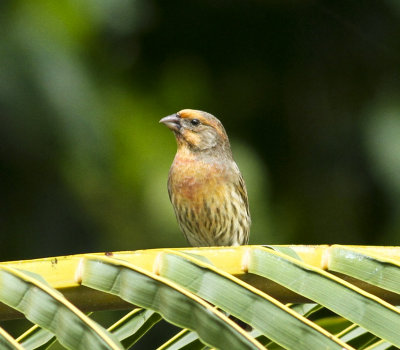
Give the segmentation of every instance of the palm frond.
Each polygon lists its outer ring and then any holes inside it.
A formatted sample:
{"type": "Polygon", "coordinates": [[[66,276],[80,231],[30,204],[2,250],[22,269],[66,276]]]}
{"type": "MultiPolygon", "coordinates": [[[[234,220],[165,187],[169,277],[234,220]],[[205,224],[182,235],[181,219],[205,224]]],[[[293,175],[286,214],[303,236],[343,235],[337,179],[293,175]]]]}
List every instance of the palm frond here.
{"type": "Polygon", "coordinates": [[[24,261],[0,263],[0,319],[6,320],[23,316],[35,324],[15,340],[5,329],[0,328],[0,347],[6,349],[43,349],[56,340],[68,349],[120,349],[133,347],[144,336],[151,335],[153,327],[162,320],[182,328],[158,349],[204,349],[208,348],[235,349],[356,349],[380,350],[400,347],[400,310],[393,305],[399,304],[400,276],[400,250],[396,247],[335,246],[256,246],[146,250],[130,252],[88,254],[24,261]],[[123,317],[106,327],[84,313],[91,310],[128,310],[123,317]],[[227,316],[231,315],[252,327],[251,331],[245,331],[227,316]]]}

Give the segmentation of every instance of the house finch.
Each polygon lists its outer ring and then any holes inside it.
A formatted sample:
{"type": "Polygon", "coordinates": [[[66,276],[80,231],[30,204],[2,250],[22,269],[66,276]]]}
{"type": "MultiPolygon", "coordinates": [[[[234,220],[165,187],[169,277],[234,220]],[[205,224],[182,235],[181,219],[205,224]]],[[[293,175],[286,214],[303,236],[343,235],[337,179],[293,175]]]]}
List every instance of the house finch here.
{"type": "Polygon", "coordinates": [[[177,143],[177,152],[169,172],[168,183],[168,192],[180,227],[190,245],[195,246],[226,246],[247,244],[249,236],[249,230],[251,222],[246,187],[239,169],[232,156],[229,140],[221,122],[211,114],[199,110],[184,109],[177,113],[159,120],[174,132],[177,143]]]}

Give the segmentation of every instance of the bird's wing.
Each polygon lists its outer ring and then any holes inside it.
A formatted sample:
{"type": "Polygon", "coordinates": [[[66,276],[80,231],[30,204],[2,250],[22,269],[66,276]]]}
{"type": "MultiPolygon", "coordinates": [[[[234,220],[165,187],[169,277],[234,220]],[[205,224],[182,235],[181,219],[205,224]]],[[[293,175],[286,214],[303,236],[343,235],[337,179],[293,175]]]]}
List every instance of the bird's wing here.
{"type": "Polygon", "coordinates": [[[239,193],[244,203],[245,203],[247,213],[250,217],[249,206],[247,191],[246,186],[243,178],[241,174],[242,173],[239,173],[238,190],[239,193]]]}

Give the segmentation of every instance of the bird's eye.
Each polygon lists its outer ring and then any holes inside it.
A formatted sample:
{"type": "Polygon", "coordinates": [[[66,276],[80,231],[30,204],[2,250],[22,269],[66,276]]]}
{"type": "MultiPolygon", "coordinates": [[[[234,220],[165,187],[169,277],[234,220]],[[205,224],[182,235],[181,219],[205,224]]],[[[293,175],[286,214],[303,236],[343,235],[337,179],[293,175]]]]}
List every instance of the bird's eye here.
{"type": "Polygon", "coordinates": [[[193,119],[192,118],[191,123],[193,126],[198,126],[200,123],[201,122],[197,119],[193,119]]]}

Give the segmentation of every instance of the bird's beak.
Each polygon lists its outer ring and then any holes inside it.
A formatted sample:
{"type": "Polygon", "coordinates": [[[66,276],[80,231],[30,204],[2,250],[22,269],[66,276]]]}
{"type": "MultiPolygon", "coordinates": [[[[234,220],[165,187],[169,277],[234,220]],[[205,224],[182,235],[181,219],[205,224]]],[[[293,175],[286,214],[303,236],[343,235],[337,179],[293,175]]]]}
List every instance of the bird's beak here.
{"type": "Polygon", "coordinates": [[[168,116],[161,119],[159,122],[164,124],[170,129],[174,131],[179,132],[179,131],[181,127],[180,118],[177,114],[173,114],[173,115],[168,116]]]}

